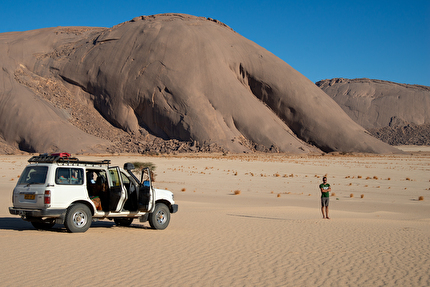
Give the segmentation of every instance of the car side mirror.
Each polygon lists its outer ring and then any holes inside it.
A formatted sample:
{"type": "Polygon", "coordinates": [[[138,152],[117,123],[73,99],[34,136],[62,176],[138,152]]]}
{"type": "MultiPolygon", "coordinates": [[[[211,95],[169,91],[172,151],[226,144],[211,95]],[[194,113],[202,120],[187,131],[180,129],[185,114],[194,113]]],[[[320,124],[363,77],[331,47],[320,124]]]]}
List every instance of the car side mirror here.
{"type": "Polygon", "coordinates": [[[124,165],[124,169],[128,171],[134,170],[135,168],[135,166],[131,163],[125,163],[124,165]]]}

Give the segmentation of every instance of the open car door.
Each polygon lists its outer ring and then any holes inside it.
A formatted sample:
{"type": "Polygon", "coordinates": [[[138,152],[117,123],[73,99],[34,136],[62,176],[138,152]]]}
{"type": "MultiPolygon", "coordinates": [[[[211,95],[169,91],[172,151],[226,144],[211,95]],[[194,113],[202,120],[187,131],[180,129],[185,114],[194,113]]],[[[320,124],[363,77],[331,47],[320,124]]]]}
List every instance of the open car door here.
{"type": "Polygon", "coordinates": [[[154,200],[155,200],[153,190],[151,172],[149,168],[143,168],[142,170],[140,182],[141,182],[139,189],[138,196],[138,210],[143,212],[150,211],[154,208],[155,205],[154,200]]]}
{"type": "Polygon", "coordinates": [[[109,188],[109,211],[115,212],[119,212],[122,210],[124,203],[127,199],[127,191],[123,184],[120,174],[120,170],[119,167],[110,167],[109,170],[108,182],[109,188]]]}

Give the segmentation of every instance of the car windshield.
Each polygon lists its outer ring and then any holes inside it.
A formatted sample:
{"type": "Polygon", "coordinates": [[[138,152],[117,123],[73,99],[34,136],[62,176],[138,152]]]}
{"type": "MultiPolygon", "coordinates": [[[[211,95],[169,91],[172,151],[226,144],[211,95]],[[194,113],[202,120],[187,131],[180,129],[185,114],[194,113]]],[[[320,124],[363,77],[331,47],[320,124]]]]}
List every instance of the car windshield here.
{"type": "Polygon", "coordinates": [[[18,184],[44,184],[46,180],[47,170],[48,172],[48,167],[46,166],[27,166],[22,173],[18,182],[18,184]]]}

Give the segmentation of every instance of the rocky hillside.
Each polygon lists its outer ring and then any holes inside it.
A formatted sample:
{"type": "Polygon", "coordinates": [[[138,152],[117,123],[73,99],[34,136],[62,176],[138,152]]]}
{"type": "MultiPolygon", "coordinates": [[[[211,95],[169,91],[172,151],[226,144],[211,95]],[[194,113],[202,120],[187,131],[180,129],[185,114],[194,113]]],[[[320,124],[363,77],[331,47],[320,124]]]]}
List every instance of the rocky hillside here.
{"type": "Polygon", "coordinates": [[[212,19],[180,14],[164,14],[139,17],[111,28],[63,27],[0,34],[0,138],[10,146],[32,152],[66,151],[73,152],[128,152],[219,151],[244,152],[263,151],[299,153],[326,152],[357,152],[392,153],[398,150],[374,138],[348,117],[334,101],[305,77],[270,52],[241,36],[222,23],[212,19]]]}
{"type": "Polygon", "coordinates": [[[376,137],[392,145],[414,144],[415,145],[430,145],[430,87],[425,86],[401,84],[387,81],[364,79],[348,79],[338,78],[334,79],[320,81],[315,84],[334,99],[347,114],[356,122],[365,128],[376,137]]]}

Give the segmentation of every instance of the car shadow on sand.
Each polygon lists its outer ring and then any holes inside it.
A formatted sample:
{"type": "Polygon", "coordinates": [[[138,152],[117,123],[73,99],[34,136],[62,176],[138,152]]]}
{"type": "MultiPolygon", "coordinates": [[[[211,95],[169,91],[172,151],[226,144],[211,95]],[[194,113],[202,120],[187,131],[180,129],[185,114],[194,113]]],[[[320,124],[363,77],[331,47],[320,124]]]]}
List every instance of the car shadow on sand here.
{"type": "MultiPolygon", "coordinates": [[[[31,223],[21,219],[21,218],[4,217],[0,217],[0,230],[12,230],[19,231],[36,230],[31,223]]],[[[150,228],[139,224],[133,224],[128,227],[122,227],[116,226],[114,222],[110,221],[96,221],[91,223],[91,229],[98,228],[125,228],[146,229],[150,228]]],[[[67,231],[63,224],[55,224],[51,229],[47,230],[40,230],[38,231],[51,232],[67,232],[67,231]]]]}

